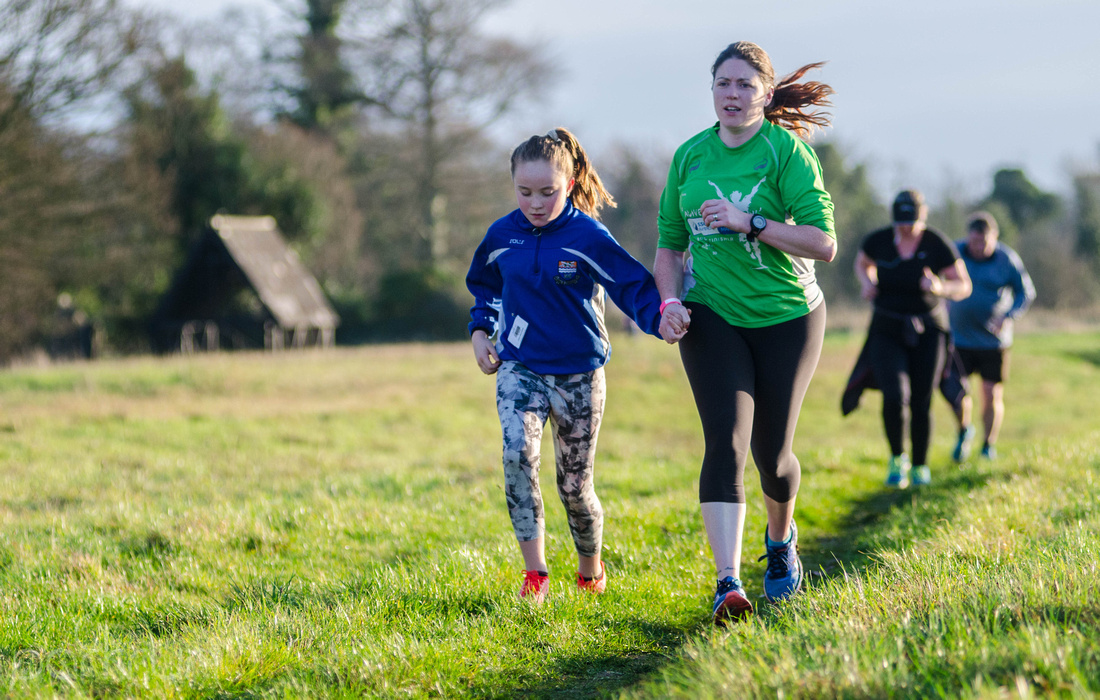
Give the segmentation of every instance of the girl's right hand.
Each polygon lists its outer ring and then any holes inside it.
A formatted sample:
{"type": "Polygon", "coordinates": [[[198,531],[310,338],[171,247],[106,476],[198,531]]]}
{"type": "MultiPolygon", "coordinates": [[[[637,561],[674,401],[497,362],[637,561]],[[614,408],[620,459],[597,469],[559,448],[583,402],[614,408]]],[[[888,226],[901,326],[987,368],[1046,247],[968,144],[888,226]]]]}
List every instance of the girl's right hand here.
{"type": "Polygon", "coordinates": [[[481,330],[475,330],[471,337],[476,361],[482,372],[488,375],[494,374],[499,369],[501,362],[497,353],[494,345],[485,332],[481,330]]]}

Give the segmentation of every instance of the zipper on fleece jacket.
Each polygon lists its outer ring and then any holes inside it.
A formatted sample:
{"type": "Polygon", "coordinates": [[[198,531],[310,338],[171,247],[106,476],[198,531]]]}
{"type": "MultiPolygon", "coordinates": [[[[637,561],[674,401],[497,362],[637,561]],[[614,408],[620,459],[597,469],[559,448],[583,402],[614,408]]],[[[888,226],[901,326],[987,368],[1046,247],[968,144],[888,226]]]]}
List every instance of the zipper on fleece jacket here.
{"type": "Polygon", "coordinates": [[[541,274],[540,254],[542,232],[542,228],[536,228],[532,231],[536,238],[535,258],[534,265],[534,274],[541,274]]]}

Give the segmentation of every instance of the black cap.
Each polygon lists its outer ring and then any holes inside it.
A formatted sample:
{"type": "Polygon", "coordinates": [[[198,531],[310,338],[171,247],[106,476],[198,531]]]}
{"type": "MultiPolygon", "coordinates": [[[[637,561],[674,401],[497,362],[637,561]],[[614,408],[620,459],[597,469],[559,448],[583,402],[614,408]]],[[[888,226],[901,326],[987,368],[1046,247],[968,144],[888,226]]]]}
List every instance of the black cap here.
{"type": "Polygon", "coordinates": [[[894,201],[892,209],[893,215],[893,221],[897,223],[911,223],[917,221],[920,217],[920,212],[924,202],[923,196],[919,191],[910,189],[901,191],[897,196],[894,201]]]}

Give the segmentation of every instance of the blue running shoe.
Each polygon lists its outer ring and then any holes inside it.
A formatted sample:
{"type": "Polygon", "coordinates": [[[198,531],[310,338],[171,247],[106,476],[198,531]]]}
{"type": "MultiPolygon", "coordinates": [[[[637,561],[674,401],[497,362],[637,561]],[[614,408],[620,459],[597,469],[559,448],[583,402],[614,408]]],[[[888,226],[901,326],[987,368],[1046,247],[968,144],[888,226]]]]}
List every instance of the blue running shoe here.
{"type": "Polygon", "coordinates": [[[981,451],[981,458],[988,460],[996,460],[997,456],[996,448],[992,445],[987,443],[983,447],[981,451]]]}
{"type": "Polygon", "coordinates": [[[964,428],[960,429],[956,445],[953,452],[953,460],[958,463],[966,461],[970,456],[973,442],[976,432],[975,426],[972,424],[964,428]]]}
{"type": "Polygon", "coordinates": [[[889,461],[889,470],[885,485],[900,489],[904,489],[908,487],[910,479],[911,464],[908,455],[903,453],[897,456],[892,456],[889,461]]]}
{"type": "Polygon", "coordinates": [[[764,577],[764,593],[768,602],[775,603],[786,599],[798,592],[801,588],[803,573],[802,565],[797,550],[798,535],[796,525],[792,519],[790,527],[791,531],[790,541],[783,544],[772,544],[767,536],[767,527],[765,531],[765,539],[766,553],[759,560],[767,559],[767,566],[764,577]]]}
{"type": "Polygon", "coordinates": [[[753,612],[753,606],[746,596],[741,580],[728,576],[718,582],[714,600],[713,611],[714,625],[723,626],[730,620],[740,620],[753,612]]]}
{"type": "Polygon", "coordinates": [[[931,479],[930,468],[926,465],[918,465],[912,469],[911,476],[911,483],[915,486],[921,486],[930,485],[931,479]]]}

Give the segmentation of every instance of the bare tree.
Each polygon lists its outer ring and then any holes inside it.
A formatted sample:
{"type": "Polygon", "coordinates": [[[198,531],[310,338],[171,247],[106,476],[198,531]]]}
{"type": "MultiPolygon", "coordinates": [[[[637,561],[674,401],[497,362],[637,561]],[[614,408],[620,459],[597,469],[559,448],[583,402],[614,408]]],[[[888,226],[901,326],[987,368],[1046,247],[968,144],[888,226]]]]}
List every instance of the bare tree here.
{"type": "Polygon", "coordinates": [[[620,243],[635,257],[648,266],[653,262],[657,247],[657,217],[668,157],[664,154],[657,156],[625,143],[617,143],[608,155],[600,157],[600,172],[616,200],[617,208],[601,211],[601,219],[620,243]]]}
{"type": "Polygon", "coordinates": [[[26,113],[37,119],[47,120],[101,93],[125,62],[141,45],[142,21],[139,16],[120,7],[117,0],[4,0],[0,6],[0,82],[8,87],[0,96],[0,131],[9,126],[17,113],[26,113]]]}
{"type": "Polygon", "coordinates": [[[396,0],[380,15],[372,15],[372,22],[347,28],[348,67],[360,78],[360,91],[410,131],[416,153],[416,182],[418,259],[429,267],[446,254],[449,237],[448,202],[441,176],[449,162],[462,159],[479,143],[486,127],[513,109],[518,102],[544,89],[552,73],[538,51],[502,38],[486,36],[479,26],[487,13],[504,5],[507,0],[396,0]]]}

